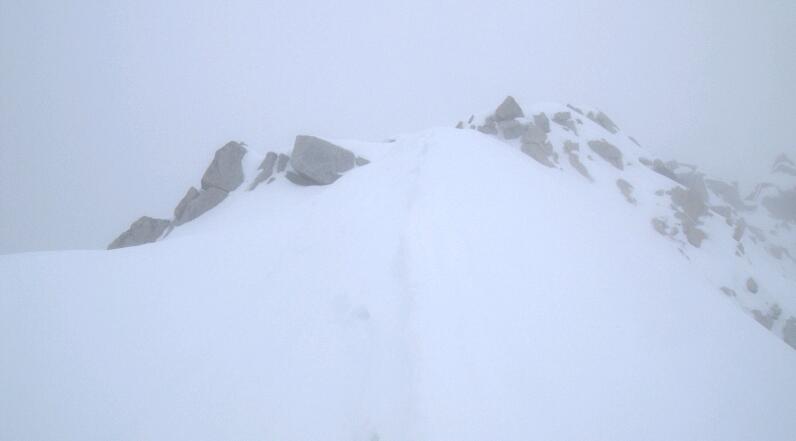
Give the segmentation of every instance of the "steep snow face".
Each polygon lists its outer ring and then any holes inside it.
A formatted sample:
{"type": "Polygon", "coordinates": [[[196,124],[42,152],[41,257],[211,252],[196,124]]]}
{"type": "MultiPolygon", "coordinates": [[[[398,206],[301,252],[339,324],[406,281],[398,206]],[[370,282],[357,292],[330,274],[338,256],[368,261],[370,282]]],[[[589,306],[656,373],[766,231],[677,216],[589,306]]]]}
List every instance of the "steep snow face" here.
{"type": "MultiPolygon", "coordinates": [[[[371,163],[353,169],[328,186],[296,186],[282,176],[249,192],[261,156],[246,154],[245,183],[211,211],[177,228],[157,244],[113,250],[0,255],[0,439],[173,439],[374,440],[595,439],[600,440],[747,439],[790,440],[796,432],[796,353],[735,307],[793,285],[789,266],[768,266],[769,254],[750,239],[742,257],[727,218],[703,213],[690,188],[643,165],[644,151],[600,114],[549,105],[494,124],[495,131],[436,129],[382,143],[334,142],[371,163]],[[684,231],[685,224],[707,234],[696,247],[684,231]],[[742,293],[752,268],[758,293],[742,293]],[[519,137],[505,137],[517,124],[523,127],[519,137]],[[737,291],[733,298],[722,293],[721,285],[737,291]]],[[[487,117],[472,121],[474,127],[490,124],[487,117]]]]}

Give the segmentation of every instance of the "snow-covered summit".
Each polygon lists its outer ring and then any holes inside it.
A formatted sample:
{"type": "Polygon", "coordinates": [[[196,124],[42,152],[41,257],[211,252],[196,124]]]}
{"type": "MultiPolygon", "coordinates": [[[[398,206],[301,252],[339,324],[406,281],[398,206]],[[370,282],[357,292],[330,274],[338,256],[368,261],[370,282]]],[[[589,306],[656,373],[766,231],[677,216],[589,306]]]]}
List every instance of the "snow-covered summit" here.
{"type": "Polygon", "coordinates": [[[796,325],[793,221],[774,216],[760,199],[743,199],[736,185],[702,173],[697,167],[652,157],[603,112],[583,106],[548,104],[526,107],[510,98],[494,111],[466,118],[454,128],[437,128],[376,143],[300,136],[291,151],[259,152],[237,141],[217,152],[198,188],[190,189],[169,220],[148,218],[133,225],[116,244],[158,243],[104,251],[73,251],[0,256],[0,352],[10,355],[0,368],[0,439],[250,439],[315,440],[652,439],[790,440],[796,432],[796,354],[790,332],[796,325]]]}

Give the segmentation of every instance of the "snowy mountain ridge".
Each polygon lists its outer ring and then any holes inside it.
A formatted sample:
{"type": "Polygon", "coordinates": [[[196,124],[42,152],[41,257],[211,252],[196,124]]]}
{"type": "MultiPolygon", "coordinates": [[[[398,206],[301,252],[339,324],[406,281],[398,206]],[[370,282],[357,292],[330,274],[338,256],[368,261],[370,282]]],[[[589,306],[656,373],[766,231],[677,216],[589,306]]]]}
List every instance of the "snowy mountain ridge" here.
{"type": "MultiPolygon", "coordinates": [[[[742,197],[737,184],[706,175],[693,165],[650,158],[636,140],[626,134],[601,110],[552,103],[533,106],[527,114],[511,96],[493,112],[472,116],[456,125],[458,129],[471,129],[507,142],[543,166],[579,175],[591,184],[614,187],[628,203],[639,208],[655,231],[670,241],[685,258],[694,262],[723,294],[731,297],[758,322],[796,348],[796,201],[796,165],[784,154],[775,160],[770,181],[760,184],[746,197],[742,197]]],[[[219,151],[202,180],[202,193],[192,187],[177,207],[173,220],[143,218],[137,222],[146,224],[146,243],[169,235],[171,229],[197,217],[221,203],[228,193],[240,187],[252,191],[263,183],[269,184],[278,179],[285,179],[299,186],[330,185],[343,173],[371,161],[329,142],[309,136],[299,136],[293,152],[259,154],[248,151],[241,143],[231,142],[219,151]],[[324,164],[329,162],[343,161],[333,165],[319,183],[301,172],[310,163],[324,164]],[[235,177],[222,189],[212,186],[213,176],[223,177],[226,173],[235,177]],[[310,158],[303,164],[294,159],[313,151],[330,153],[310,158]],[[186,216],[185,208],[192,200],[199,208],[186,216]],[[236,151],[229,160],[225,155],[231,148],[236,151]]],[[[348,148],[358,154],[357,143],[342,142],[348,148]]],[[[124,234],[109,247],[124,246],[124,234]]]]}
{"type": "Polygon", "coordinates": [[[239,141],[220,148],[196,188],[189,189],[169,219],[140,218],[106,250],[45,252],[0,256],[0,439],[106,440],[185,439],[343,440],[347,441],[532,439],[561,440],[791,440],[796,432],[796,351],[787,345],[794,302],[793,221],[789,219],[790,160],[778,159],[771,181],[748,199],[691,166],[653,159],[605,115],[593,109],[550,104],[524,108],[509,98],[497,110],[465,119],[457,128],[436,128],[376,143],[300,136],[292,150],[260,154],[239,141]]]}

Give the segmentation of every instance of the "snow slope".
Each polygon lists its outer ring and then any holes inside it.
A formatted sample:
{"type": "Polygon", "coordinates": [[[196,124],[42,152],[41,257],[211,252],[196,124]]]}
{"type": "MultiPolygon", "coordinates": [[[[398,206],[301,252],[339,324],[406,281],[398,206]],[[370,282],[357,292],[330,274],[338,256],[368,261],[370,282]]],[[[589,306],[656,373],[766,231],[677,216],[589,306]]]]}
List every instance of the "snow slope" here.
{"type": "Polygon", "coordinates": [[[234,192],[216,209],[177,229],[157,244],[107,251],[66,251],[0,256],[0,440],[121,440],[156,439],[373,440],[792,440],[796,431],[796,352],[748,317],[717,285],[736,271],[719,250],[731,244],[709,239],[698,249],[658,234],[650,225],[651,217],[671,213],[653,192],[672,183],[637,162],[643,151],[620,140],[627,164],[621,172],[598,156],[580,153],[594,180],[592,184],[567,166],[545,168],[505,140],[476,131],[439,128],[381,143],[338,141],[340,145],[372,161],[325,187],[296,187],[283,178],[253,192],[234,192]],[[628,202],[613,183],[621,176],[634,185],[635,205],[628,202]]]}

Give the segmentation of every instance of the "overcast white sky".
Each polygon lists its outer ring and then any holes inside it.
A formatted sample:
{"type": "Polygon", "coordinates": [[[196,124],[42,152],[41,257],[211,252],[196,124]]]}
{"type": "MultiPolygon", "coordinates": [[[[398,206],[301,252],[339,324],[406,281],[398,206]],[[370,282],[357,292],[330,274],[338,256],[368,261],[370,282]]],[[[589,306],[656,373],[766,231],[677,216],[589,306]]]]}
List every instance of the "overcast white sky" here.
{"type": "Polygon", "coordinates": [[[243,140],[256,150],[288,150],[296,133],[309,133],[328,137],[376,139],[433,126],[450,125],[473,112],[493,109],[507,93],[515,95],[521,103],[544,101],[581,103],[602,108],[627,132],[659,156],[700,163],[706,170],[749,181],[765,171],[776,152],[796,152],[796,0],[630,1],[360,1],[66,1],[0,0],[0,253],[61,248],[102,248],[141,214],[167,218],[188,187],[197,183],[214,150],[230,139],[243,140]]]}

